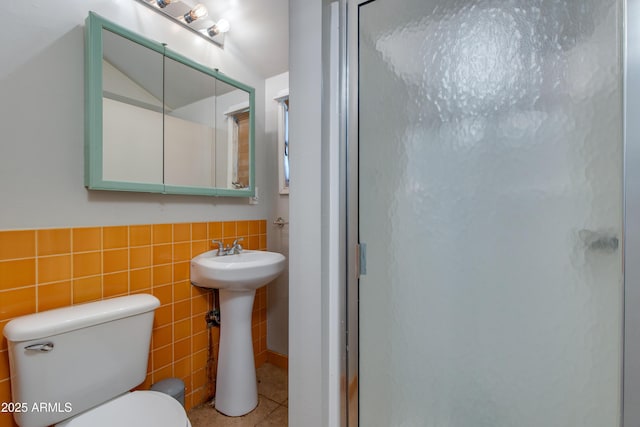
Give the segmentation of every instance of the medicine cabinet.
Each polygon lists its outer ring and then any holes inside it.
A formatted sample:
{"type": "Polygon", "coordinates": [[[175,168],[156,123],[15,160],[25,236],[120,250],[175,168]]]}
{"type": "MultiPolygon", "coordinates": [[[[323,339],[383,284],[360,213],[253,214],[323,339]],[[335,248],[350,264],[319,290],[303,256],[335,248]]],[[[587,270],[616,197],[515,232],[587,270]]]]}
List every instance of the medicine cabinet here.
{"type": "Polygon", "coordinates": [[[147,39],[105,19],[91,12],[86,21],[86,101],[85,184],[89,189],[201,195],[249,197],[254,196],[254,148],[255,90],[227,76],[217,70],[206,67],[170,50],[166,45],[147,39]]]}

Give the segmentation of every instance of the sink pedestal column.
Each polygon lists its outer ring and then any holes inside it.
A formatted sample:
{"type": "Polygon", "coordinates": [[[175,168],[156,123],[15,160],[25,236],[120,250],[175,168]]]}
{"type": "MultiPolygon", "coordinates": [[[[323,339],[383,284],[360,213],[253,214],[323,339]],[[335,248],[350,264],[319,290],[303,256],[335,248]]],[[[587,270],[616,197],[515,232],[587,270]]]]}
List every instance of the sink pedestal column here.
{"type": "Polygon", "coordinates": [[[216,385],[215,408],[220,412],[229,416],[240,416],[250,412],[257,406],[258,402],[257,386],[251,328],[252,310],[255,294],[255,290],[240,291],[219,289],[220,303],[220,338],[216,385]]]}

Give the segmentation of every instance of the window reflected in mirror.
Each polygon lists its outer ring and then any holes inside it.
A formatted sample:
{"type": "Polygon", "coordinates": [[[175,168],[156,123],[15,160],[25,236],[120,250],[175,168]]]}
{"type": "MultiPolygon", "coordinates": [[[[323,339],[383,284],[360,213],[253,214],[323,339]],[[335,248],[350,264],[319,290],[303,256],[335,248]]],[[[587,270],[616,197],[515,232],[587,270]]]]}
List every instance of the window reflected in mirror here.
{"type": "Polygon", "coordinates": [[[232,168],[231,184],[233,188],[247,188],[249,184],[249,112],[245,111],[231,116],[233,130],[232,135],[232,154],[233,158],[231,162],[232,168]]]}
{"type": "Polygon", "coordinates": [[[223,113],[224,120],[219,121],[226,124],[219,132],[225,131],[226,135],[219,134],[219,141],[226,141],[225,145],[220,143],[219,158],[225,158],[225,164],[219,166],[220,176],[217,186],[232,189],[243,189],[250,186],[250,143],[251,121],[248,94],[222,82],[218,82],[218,107],[223,113]]]}

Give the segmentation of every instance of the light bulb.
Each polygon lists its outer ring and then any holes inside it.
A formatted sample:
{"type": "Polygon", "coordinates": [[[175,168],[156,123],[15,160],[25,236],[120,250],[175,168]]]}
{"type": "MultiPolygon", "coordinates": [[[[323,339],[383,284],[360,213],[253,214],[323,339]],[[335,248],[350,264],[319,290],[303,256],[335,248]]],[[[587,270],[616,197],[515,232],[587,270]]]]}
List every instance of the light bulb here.
{"type": "Polygon", "coordinates": [[[225,19],[220,19],[217,23],[207,29],[207,33],[208,33],[210,37],[214,37],[219,34],[228,32],[230,28],[230,26],[229,22],[225,19]]]}
{"type": "Polygon", "coordinates": [[[161,8],[164,8],[172,2],[172,0],[152,0],[152,2],[156,3],[157,6],[161,8]]]}
{"type": "Polygon", "coordinates": [[[220,33],[224,33],[228,32],[230,28],[230,24],[229,23],[226,19],[220,19],[215,25],[217,26],[218,30],[220,33]]]}
{"type": "Polygon", "coordinates": [[[194,8],[184,15],[184,19],[186,23],[190,23],[200,18],[207,16],[208,12],[206,8],[203,4],[197,4],[194,8]]]}

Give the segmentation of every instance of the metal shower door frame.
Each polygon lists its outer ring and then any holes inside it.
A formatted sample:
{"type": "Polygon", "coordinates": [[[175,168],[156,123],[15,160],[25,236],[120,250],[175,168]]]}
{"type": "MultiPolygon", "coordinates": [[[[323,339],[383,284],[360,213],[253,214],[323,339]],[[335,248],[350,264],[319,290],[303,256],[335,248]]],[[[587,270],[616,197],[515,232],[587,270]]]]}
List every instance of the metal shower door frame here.
{"type": "Polygon", "coordinates": [[[621,425],[627,427],[640,426],[640,313],[637,309],[640,302],[640,241],[640,121],[636,118],[640,117],[640,42],[640,0],[625,0],[624,5],[622,38],[623,82],[623,126],[624,162],[623,181],[624,185],[623,210],[624,214],[622,243],[623,257],[624,305],[623,376],[621,425]]]}
{"type": "MultiPolygon", "coordinates": [[[[621,244],[623,264],[623,349],[622,354],[620,427],[640,427],[640,310],[634,310],[640,303],[640,119],[640,61],[640,41],[640,22],[640,0],[620,0],[621,18],[619,34],[622,63],[623,125],[623,224],[621,244]]],[[[342,365],[341,404],[342,409],[341,426],[359,427],[358,417],[359,405],[359,373],[358,369],[359,351],[358,284],[359,280],[358,225],[358,139],[359,135],[358,110],[359,83],[358,56],[359,7],[377,0],[340,0],[341,93],[339,98],[341,105],[341,142],[347,157],[343,184],[346,189],[346,214],[345,223],[346,269],[342,295],[346,309],[342,319],[346,324],[345,346],[342,365]]]]}

